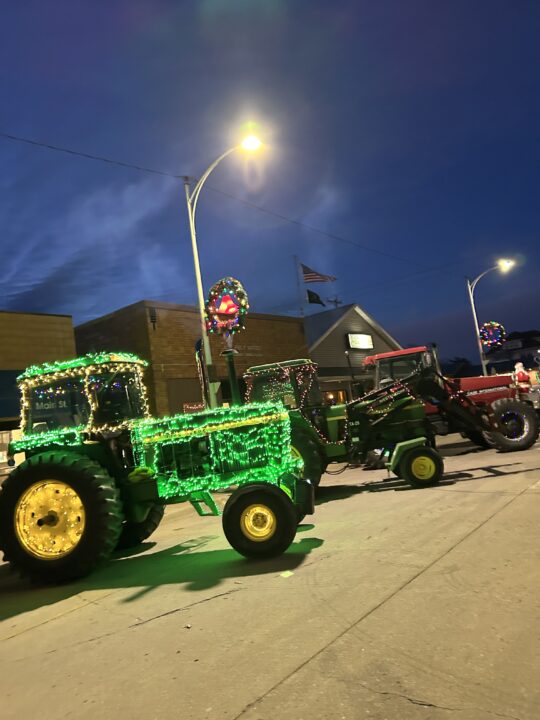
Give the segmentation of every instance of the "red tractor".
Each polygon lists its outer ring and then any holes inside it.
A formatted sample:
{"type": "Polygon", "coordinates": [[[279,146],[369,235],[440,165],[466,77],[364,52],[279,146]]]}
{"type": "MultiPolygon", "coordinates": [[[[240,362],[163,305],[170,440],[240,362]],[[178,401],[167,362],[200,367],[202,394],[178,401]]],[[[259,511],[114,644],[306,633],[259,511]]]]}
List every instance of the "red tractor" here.
{"type": "MultiPolygon", "coordinates": [[[[499,448],[508,451],[529,449],[536,441],[540,430],[533,395],[514,383],[512,375],[497,375],[456,378],[444,377],[441,372],[436,347],[421,346],[369,356],[364,359],[364,365],[375,367],[375,388],[381,387],[388,383],[407,377],[421,368],[429,371],[448,392],[464,404],[473,404],[489,409],[503,436],[497,444],[499,448]]],[[[453,418],[442,412],[438,400],[434,397],[432,402],[425,402],[426,412],[437,434],[444,435],[453,432],[459,432],[476,444],[482,447],[488,447],[492,445],[489,434],[479,430],[475,431],[462,426],[458,417],[453,418]]]]}

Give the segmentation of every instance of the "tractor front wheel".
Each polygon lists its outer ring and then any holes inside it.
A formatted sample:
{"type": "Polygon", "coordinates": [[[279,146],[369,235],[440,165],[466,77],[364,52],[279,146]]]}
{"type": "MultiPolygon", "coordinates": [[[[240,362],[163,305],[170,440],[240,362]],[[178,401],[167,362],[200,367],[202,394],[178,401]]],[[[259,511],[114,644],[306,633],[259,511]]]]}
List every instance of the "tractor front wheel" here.
{"type": "Polygon", "coordinates": [[[34,454],[14,470],[3,483],[0,493],[0,548],[4,553],[4,559],[23,575],[38,583],[62,582],[88,575],[98,563],[108,558],[117,543],[122,523],[121,502],[113,480],[102,466],[82,455],[58,451],[34,454]]]}
{"type": "Polygon", "coordinates": [[[408,451],[399,462],[399,476],[413,487],[427,487],[438,483],[442,478],[444,470],[443,460],[437,451],[427,446],[423,446],[414,448],[408,451]]]}
{"type": "Polygon", "coordinates": [[[279,556],[289,547],[295,536],[298,522],[295,506],[287,495],[277,487],[258,485],[240,487],[231,495],[224,508],[222,519],[224,533],[231,546],[238,552],[248,558],[266,558],[279,556]]]}

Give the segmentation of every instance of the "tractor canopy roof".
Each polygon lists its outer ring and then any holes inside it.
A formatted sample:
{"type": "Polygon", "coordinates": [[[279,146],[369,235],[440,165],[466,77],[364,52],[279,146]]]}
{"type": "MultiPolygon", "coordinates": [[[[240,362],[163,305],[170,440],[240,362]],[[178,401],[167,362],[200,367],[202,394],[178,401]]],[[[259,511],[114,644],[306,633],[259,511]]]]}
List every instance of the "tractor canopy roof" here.
{"type": "Polygon", "coordinates": [[[375,365],[380,360],[391,358],[395,358],[429,351],[428,346],[418,346],[414,347],[367,356],[363,359],[363,363],[365,366],[370,365],[375,365]]]}
{"type": "Polygon", "coordinates": [[[115,363],[124,363],[143,365],[148,365],[147,361],[143,360],[134,354],[123,352],[100,352],[96,353],[90,353],[80,357],[62,361],[49,362],[39,365],[34,365],[27,368],[24,373],[17,377],[17,382],[22,383],[31,378],[36,378],[40,376],[46,376],[57,373],[62,373],[99,365],[109,365],[115,363]]]}
{"type": "Polygon", "coordinates": [[[318,365],[309,359],[295,359],[281,362],[249,367],[245,372],[243,376],[258,375],[270,375],[285,369],[290,370],[294,370],[294,369],[308,366],[312,366],[315,371],[318,365]]]}

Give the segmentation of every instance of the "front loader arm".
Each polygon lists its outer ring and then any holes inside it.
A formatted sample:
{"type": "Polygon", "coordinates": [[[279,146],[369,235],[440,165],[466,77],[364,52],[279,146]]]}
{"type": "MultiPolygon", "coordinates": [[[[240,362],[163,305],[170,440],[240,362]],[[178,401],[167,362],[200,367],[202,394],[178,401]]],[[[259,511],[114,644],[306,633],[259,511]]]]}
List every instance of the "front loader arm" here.
{"type": "Polygon", "coordinates": [[[500,430],[490,407],[477,405],[473,402],[450,380],[435,371],[431,370],[427,373],[423,370],[413,378],[407,378],[404,382],[412,392],[425,402],[433,404],[443,416],[453,421],[453,425],[458,427],[464,432],[491,432],[500,430]]]}
{"type": "Polygon", "coordinates": [[[409,375],[400,380],[395,381],[368,394],[363,399],[370,399],[374,405],[386,402],[391,397],[395,399],[406,393],[413,397],[435,406],[441,415],[446,419],[451,419],[454,427],[458,427],[461,432],[498,432],[499,428],[490,406],[477,405],[468,398],[466,394],[459,390],[457,384],[445,377],[433,368],[420,368],[409,375]]]}

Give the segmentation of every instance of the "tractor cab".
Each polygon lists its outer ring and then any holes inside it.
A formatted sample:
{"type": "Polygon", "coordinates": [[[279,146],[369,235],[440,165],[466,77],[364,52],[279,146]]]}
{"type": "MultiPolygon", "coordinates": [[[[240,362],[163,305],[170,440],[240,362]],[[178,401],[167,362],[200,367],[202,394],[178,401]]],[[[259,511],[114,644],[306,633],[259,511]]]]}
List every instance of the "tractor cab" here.
{"type": "Polygon", "coordinates": [[[293,424],[301,418],[312,426],[324,441],[334,443],[342,441],[345,434],[345,410],[344,405],[331,406],[324,403],[318,380],[317,364],[307,359],[296,359],[282,362],[248,368],[244,375],[246,386],[246,402],[280,402],[290,411],[293,424]]]}
{"type": "Polygon", "coordinates": [[[435,347],[420,346],[412,348],[373,355],[364,358],[364,366],[375,368],[374,384],[376,388],[401,380],[422,369],[431,369],[435,372],[440,373],[439,365],[435,347]]]}
{"type": "Polygon", "coordinates": [[[302,411],[307,407],[322,405],[323,401],[317,378],[317,365],[310,360],[298,359],[248,368],[244,376],[246,384],[246,402],[281,402],[290,410],[298,409],[302,411]]]}
{"type": "Polygon", "coordinates": [[[22,396],[22,424],[26,434],[35,434],[72,428],[88,430],[114,430],[133,420],[149,416],[142,376],[143,361],[127,353],[101,353],[91,354],[72,360],[31,367],[17,379],[22,396]]]}

